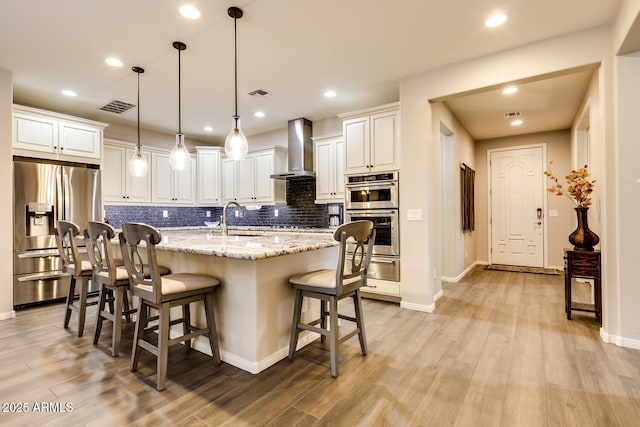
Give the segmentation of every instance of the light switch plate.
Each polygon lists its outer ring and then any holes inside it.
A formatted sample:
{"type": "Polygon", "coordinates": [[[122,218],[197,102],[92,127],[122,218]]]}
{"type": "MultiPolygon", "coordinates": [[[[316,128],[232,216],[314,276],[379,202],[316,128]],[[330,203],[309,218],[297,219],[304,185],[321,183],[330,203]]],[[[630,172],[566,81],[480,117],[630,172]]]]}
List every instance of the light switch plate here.
{"type": "Polygon", "coordinates": [[[211,211],[206,211],[206,216],[207,218],[211,217],[211,211]]]}
{"type": "Polygon", "coordinates": [[[407,211],[407,220],[410,221],[421,221],[422,219],[422,210],[420,209],[411,209],[407,211]]]}
{"type": "Polygon", "coordinates": [[[550,210],[549,212],[549,216],[552,217],[558,217],[558,210],[550,210]]]}
{"type": "Polygon", "coordinates": [[[168,217],[168,210],[163,210],[163,217],[166,218],[168,217]]]}

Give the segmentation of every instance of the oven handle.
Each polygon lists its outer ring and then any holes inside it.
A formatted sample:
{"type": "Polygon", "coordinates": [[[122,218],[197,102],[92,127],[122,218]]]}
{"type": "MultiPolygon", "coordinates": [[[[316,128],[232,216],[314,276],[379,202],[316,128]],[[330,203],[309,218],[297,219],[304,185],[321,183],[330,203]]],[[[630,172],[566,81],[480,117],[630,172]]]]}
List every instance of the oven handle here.
{"type": "Polygon", "coordinates": [[[345,184],[345,187],[349,190],[353,189],[370,188],[388,187],[390,186],[394,187],[396,186],[396,182],[387,182],[385,183],[365,183],[349,184],[345,184]]]}
{"type": "Polygon", "coordinates": [[[346,210],[345,214],[356,216],[360,216],[367,217],[385,215],[396,215],[397,210],[393,209],[389,210],[381,209],[369,209],[365,210],[346,210]]]}
{"type": "Polygon", "coordinates": [[[372,257],[370,262],[373,263],[383,263],[390,264],[394,264],[399,261],[394,259],[392,260],[388,260],[380,258],[372,257]]]}

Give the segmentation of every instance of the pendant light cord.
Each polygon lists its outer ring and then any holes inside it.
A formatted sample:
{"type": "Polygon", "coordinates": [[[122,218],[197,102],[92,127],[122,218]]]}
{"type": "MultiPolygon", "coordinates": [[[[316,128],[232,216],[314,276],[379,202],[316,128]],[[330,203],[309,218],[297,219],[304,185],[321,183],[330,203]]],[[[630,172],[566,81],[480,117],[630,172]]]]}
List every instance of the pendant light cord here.
{"type": "Polygon", "coordinates": [[[234,76],[235,98],[235,116],[234,114],[235,122],[235,126],[237,129],[238,113],[238,104],[237,73],[237,18],[238,17],[234,16],[234,76]]]}
{"type": "Polygon", "coordinates": [[[181,51],[182,50],[178,49],[178,80],[179,80],[178,84],[178,88],[179,110],[179,126],[178,133],[182,134],[181,129],[181,51]]]}
{"type": "Polygon", "coordinates": [[[140,71],[136,71],[137,75],[137,119],[138,123],[137,130],[137,145],[138,153],[140,153],[141,144],[140,143],[140,89],[140,71]]]}

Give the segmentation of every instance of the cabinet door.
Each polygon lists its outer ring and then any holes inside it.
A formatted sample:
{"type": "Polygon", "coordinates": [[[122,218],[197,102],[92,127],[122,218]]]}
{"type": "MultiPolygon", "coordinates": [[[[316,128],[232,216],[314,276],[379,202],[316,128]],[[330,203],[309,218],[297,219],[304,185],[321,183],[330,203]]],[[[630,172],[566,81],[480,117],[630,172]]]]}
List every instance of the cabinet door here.
{"type": "Polygon", "coordinates": [[[335,181],[333,198],[337,201],[343,201],[344,197],[344,176],[345,172],[344,161],[344,143],[341,139],[340,141],[336,141],[334,148],[335,160],[333,164],[334,166],[334,177],[335,181]]]}
{"type": "Polygon", "coordinates": [[[369,150],[370,141],[369,128],[369,117],[362,117],[364,118],[351,119],[344,122],[343,132],[345,147],[345,173],[355,173],[368,172],[371,166],[369,150]]]}
{"type": "Polygon", "coordinates": [[[254,180],[255,184],[254,197],[254,201],[261,202],[268,202],[274,200],[274,184],[273,180],[270,176],[274,173],[274,155],[271,151],[267,153],[256,153],[254,159],[254,180]]]}
{"type": "Polygon", "coordinates": [[[12,141],[13,148],[50,153],[56,153],[58,142],[58,125],[56,120],[19,114],[15,113],[13,118],[12,141]]]}
{"type": "Polygon", "coordinates": [[[224,159],[222,162],[222,173],[223,179],[222,192],[223,200],[224,202],[231,201],[237,201],[236,171],[236,160],[224,159]]]}
{"type": "Polygon", "coordinates": [[[200,153],[199,151],[198,156],[197,181],[198,195],[198,204],[216,205],[220,203],[221,199],[220,190],[220,152],[200,153]]]}
{"type": "Polygon", "coordinates": [[[183,204],[193,204],[195,201],[196,168],[196,159],[191,158],[186,168],[181,171],[173,171],[174,177],[174,201],[183,204]]]}
{"type": "MultiPolygon", "coordinates": [[[[129,161],[135,153],[135,149],[127,149],[123,164],[126,186],[126,200],[130,203],[147,203],[151,201],[151,173],[147,173],[147,175],[143,177],[135,177],[130,174],[129,169],[129,161]]],[[[151,170],[151,157],[148,152],[142,151],[142,155],[151,170]]]]}
{"type": "Polygon", "coordinates": [[[236,161],[237,199],[243,203],[250,203],[255,201],[255,169],[254,158],[252,155],[240,160],[236,161]]]}
{"type": "Polygon", "coordinates": [[[334,149],[334,145],[331,141],[316,143],[315,160],[316,182],[316,200],[332,200],[335,187],[335,183],[334,164],[335,160],[334,149]]]}
{"type": "Polygon", "coordinates": [[[168,154],[152,153],[152,163],[151,167],[152,175],[152,202],[157,203],[173,203],[173,172],[170,163],[168,154]]]}
{"type": "Polygon", "coordinates": [[[105,146],[103,151],[102,172],[102,191],[104,202],[116,202],[121,203],[126,201],[125,178],[127,171],[127,162],[124,148],[118,147],[105,146]]]}
{"type": "Polygon", "coordinates": [[[371,126],[371,150],[370,154],[371,164],[375,171],[385,171],[399,169],[399,111],[388,112],[372,115],[370,120],[371,126]]]}
{"type": "Polygon", "coordinates": [[[100,144],[102,139],[101,130],[94,127],[69,122],[59,121],[59,153],[64,155],[94,158],[100,158],[100,144]]]}

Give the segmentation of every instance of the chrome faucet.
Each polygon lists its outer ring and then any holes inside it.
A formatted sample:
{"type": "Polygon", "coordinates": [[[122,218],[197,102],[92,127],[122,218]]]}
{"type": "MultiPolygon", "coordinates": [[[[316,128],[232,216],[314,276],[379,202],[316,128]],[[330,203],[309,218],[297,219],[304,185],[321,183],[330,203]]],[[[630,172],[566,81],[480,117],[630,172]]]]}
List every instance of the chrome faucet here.
{"type": "Polygon", "coordinates": [[[221,217],[220,225],[222,232],[223,237],[228,235],[227,218],[227,208],[231,205],[235,205],[237,208],[239,217],[244,217],[244,213],[241,207],[241,205],[234,201],[229,201],[224,205],[223,209],[223,213],[221,217]]]}

